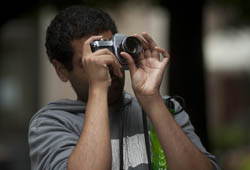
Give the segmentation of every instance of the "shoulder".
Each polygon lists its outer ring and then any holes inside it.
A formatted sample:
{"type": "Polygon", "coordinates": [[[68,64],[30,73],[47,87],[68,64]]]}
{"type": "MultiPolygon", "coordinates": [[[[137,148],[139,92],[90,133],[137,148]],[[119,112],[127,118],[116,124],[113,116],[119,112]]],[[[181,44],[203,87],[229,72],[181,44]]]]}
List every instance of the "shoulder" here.
{"type": "Polygon", "coordinates": [[[34,130],[38,130],[42,128],[59,127],[72,128],[76,127],[73,125],[77,124],[82,125],[82,122],[84,118],[83,111],[84,113],[84,107],[81,108],[83,109],[78,108],[78,113],[75,109],[79,106],[75,105],[74,107],[71,100],[71,106],[68,106],[70,105],[65,103],[70,101],[63,99],[65,100],[60,100],[50,103],[42,108],[36,113],[34,114],[30,120],[29,125],[29,130],[33,129],[34,130]]]}
{"type": "Polygon", "coordinates": [[[83,119],[83,110],[84,108],[81,103],[65,100],[61,100],[49,104],[41,109],[31,118],[30,123],[28,135],[28,141],[30,153],[31,163],[32,169],[66,169],[67,165],[67,160],[69,156],[72,152],[79,138],[81,132],[83,119]]]}

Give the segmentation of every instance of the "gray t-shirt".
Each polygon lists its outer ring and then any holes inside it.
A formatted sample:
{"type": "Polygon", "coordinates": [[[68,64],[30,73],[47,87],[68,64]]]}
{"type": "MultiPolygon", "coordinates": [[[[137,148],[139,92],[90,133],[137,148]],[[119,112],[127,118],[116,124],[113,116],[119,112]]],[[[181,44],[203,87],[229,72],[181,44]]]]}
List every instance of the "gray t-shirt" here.
{"type": "MultiPolygon", "coordinates": [[[[30,122],[28,138],[30,151],[31,165],[31,170],[66,170],[68,159],[77,143],[81,133],[84,122],[86,103],[79,101],[63,99],[49,104],[36,113],[32,118],[30,122]]],[[[148,163],[143,129],[142,110],[136,98],[124,92],[124,104],[120,111],[124,116],[124,128],[123,147],[124,169],[127,170],[147,170],[148,163]]],[[[184,110],[178,114],[174,116],[174,118],[185,133],[190,139],[199,149],[203,153],[207,156],[214,166],[215,170],[220,170],[215,157],[206,151],[206,150],[201,143],[199,137],[195,134],[194,129],[189,119],[188,115],[184,110]]],[[[119,170],[120,159],[119,158],[119,131],[120,113],[116,111],[111,107],[109,107],[110,128],[112,153],[112,170],[119,170]]],[[[175,100],[175,110],[180,110],[180,106],[175,100]]]]}

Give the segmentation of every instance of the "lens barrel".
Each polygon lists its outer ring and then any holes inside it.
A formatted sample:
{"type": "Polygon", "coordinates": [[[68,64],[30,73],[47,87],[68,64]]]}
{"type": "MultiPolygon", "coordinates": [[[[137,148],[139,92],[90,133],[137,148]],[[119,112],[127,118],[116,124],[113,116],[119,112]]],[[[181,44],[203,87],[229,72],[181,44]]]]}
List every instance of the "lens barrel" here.
{"type": "Polygon", "coordinates": [[[128,53],[134,57],[138,56],[142,50],[142,46],[140,40],[138,38],[131,36],[124,38],[124,40],[123,40],[121,45],[122,45],[123,52],[124,51],[128,53]]]}

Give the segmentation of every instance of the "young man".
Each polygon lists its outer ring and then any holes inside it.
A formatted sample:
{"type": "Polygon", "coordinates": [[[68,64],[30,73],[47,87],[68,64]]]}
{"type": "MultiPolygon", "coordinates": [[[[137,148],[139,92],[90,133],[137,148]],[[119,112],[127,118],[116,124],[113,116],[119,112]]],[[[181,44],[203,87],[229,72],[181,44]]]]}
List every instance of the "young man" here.
{"type": "MultiPolygon", "coordinates": [[[[49,104],[34,115],[30,122],[29,139],[31,166],[33,170],[110,170],[127,169],[144,170],[149,168],[143,131],[142,114],[142,108],[149,118],[158,136],[167,160],[168,168],[172,170],[206,170],[219,169],[214,156],[208,153],[202,145],[193,128],[185,111],[172,116],[166,106],[160,94],[159,89],[165,68],[169,59],[168,53],[163,49],[158,47],[152,38],[146,33],[142,33],[142,36],[134,35],[141,41],[143,49],[136,63],[128,53],[122,52],[121,56],[125,58],[128,64],[132,82],[132,86],[136,97],[131,96],[123,91],[124,83],[124,72],[121,65],[114,54],[107,49],[102,49],[92,52],[90,46],[91,42],[102,39],[108,40],[118,31],[111,17],[102,10],[79,6],[73,6],[59,13],[52,21],[47,29],[46,44],[48,56],[62,82],[70,81],[77,96],[77,100],[64,99],[49,104]]],[[[181,106],[175,101],[175,110],[181,106]]]]}

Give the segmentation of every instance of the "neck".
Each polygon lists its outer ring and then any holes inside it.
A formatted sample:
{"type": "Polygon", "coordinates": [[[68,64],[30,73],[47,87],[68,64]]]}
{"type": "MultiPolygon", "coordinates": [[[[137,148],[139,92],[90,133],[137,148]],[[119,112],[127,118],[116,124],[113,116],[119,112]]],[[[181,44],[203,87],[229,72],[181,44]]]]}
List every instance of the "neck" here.
{"type": "MultiPolygon", "coordinates": [[[[115,108],[118,107],[118,108],[123,105],[124,100],[123,96],[123,92],[119,97],[114,99],[115,98],[110,98],[109,96],[108,101],[108,105],[110,106],[114,106],[115,108]]],[[[81,102],[87,103],[88,102],[88,98],[87,97],[85,98],[81,97],[77,95],[77,100],[79,101],[83,101],[81,102]]]]}

